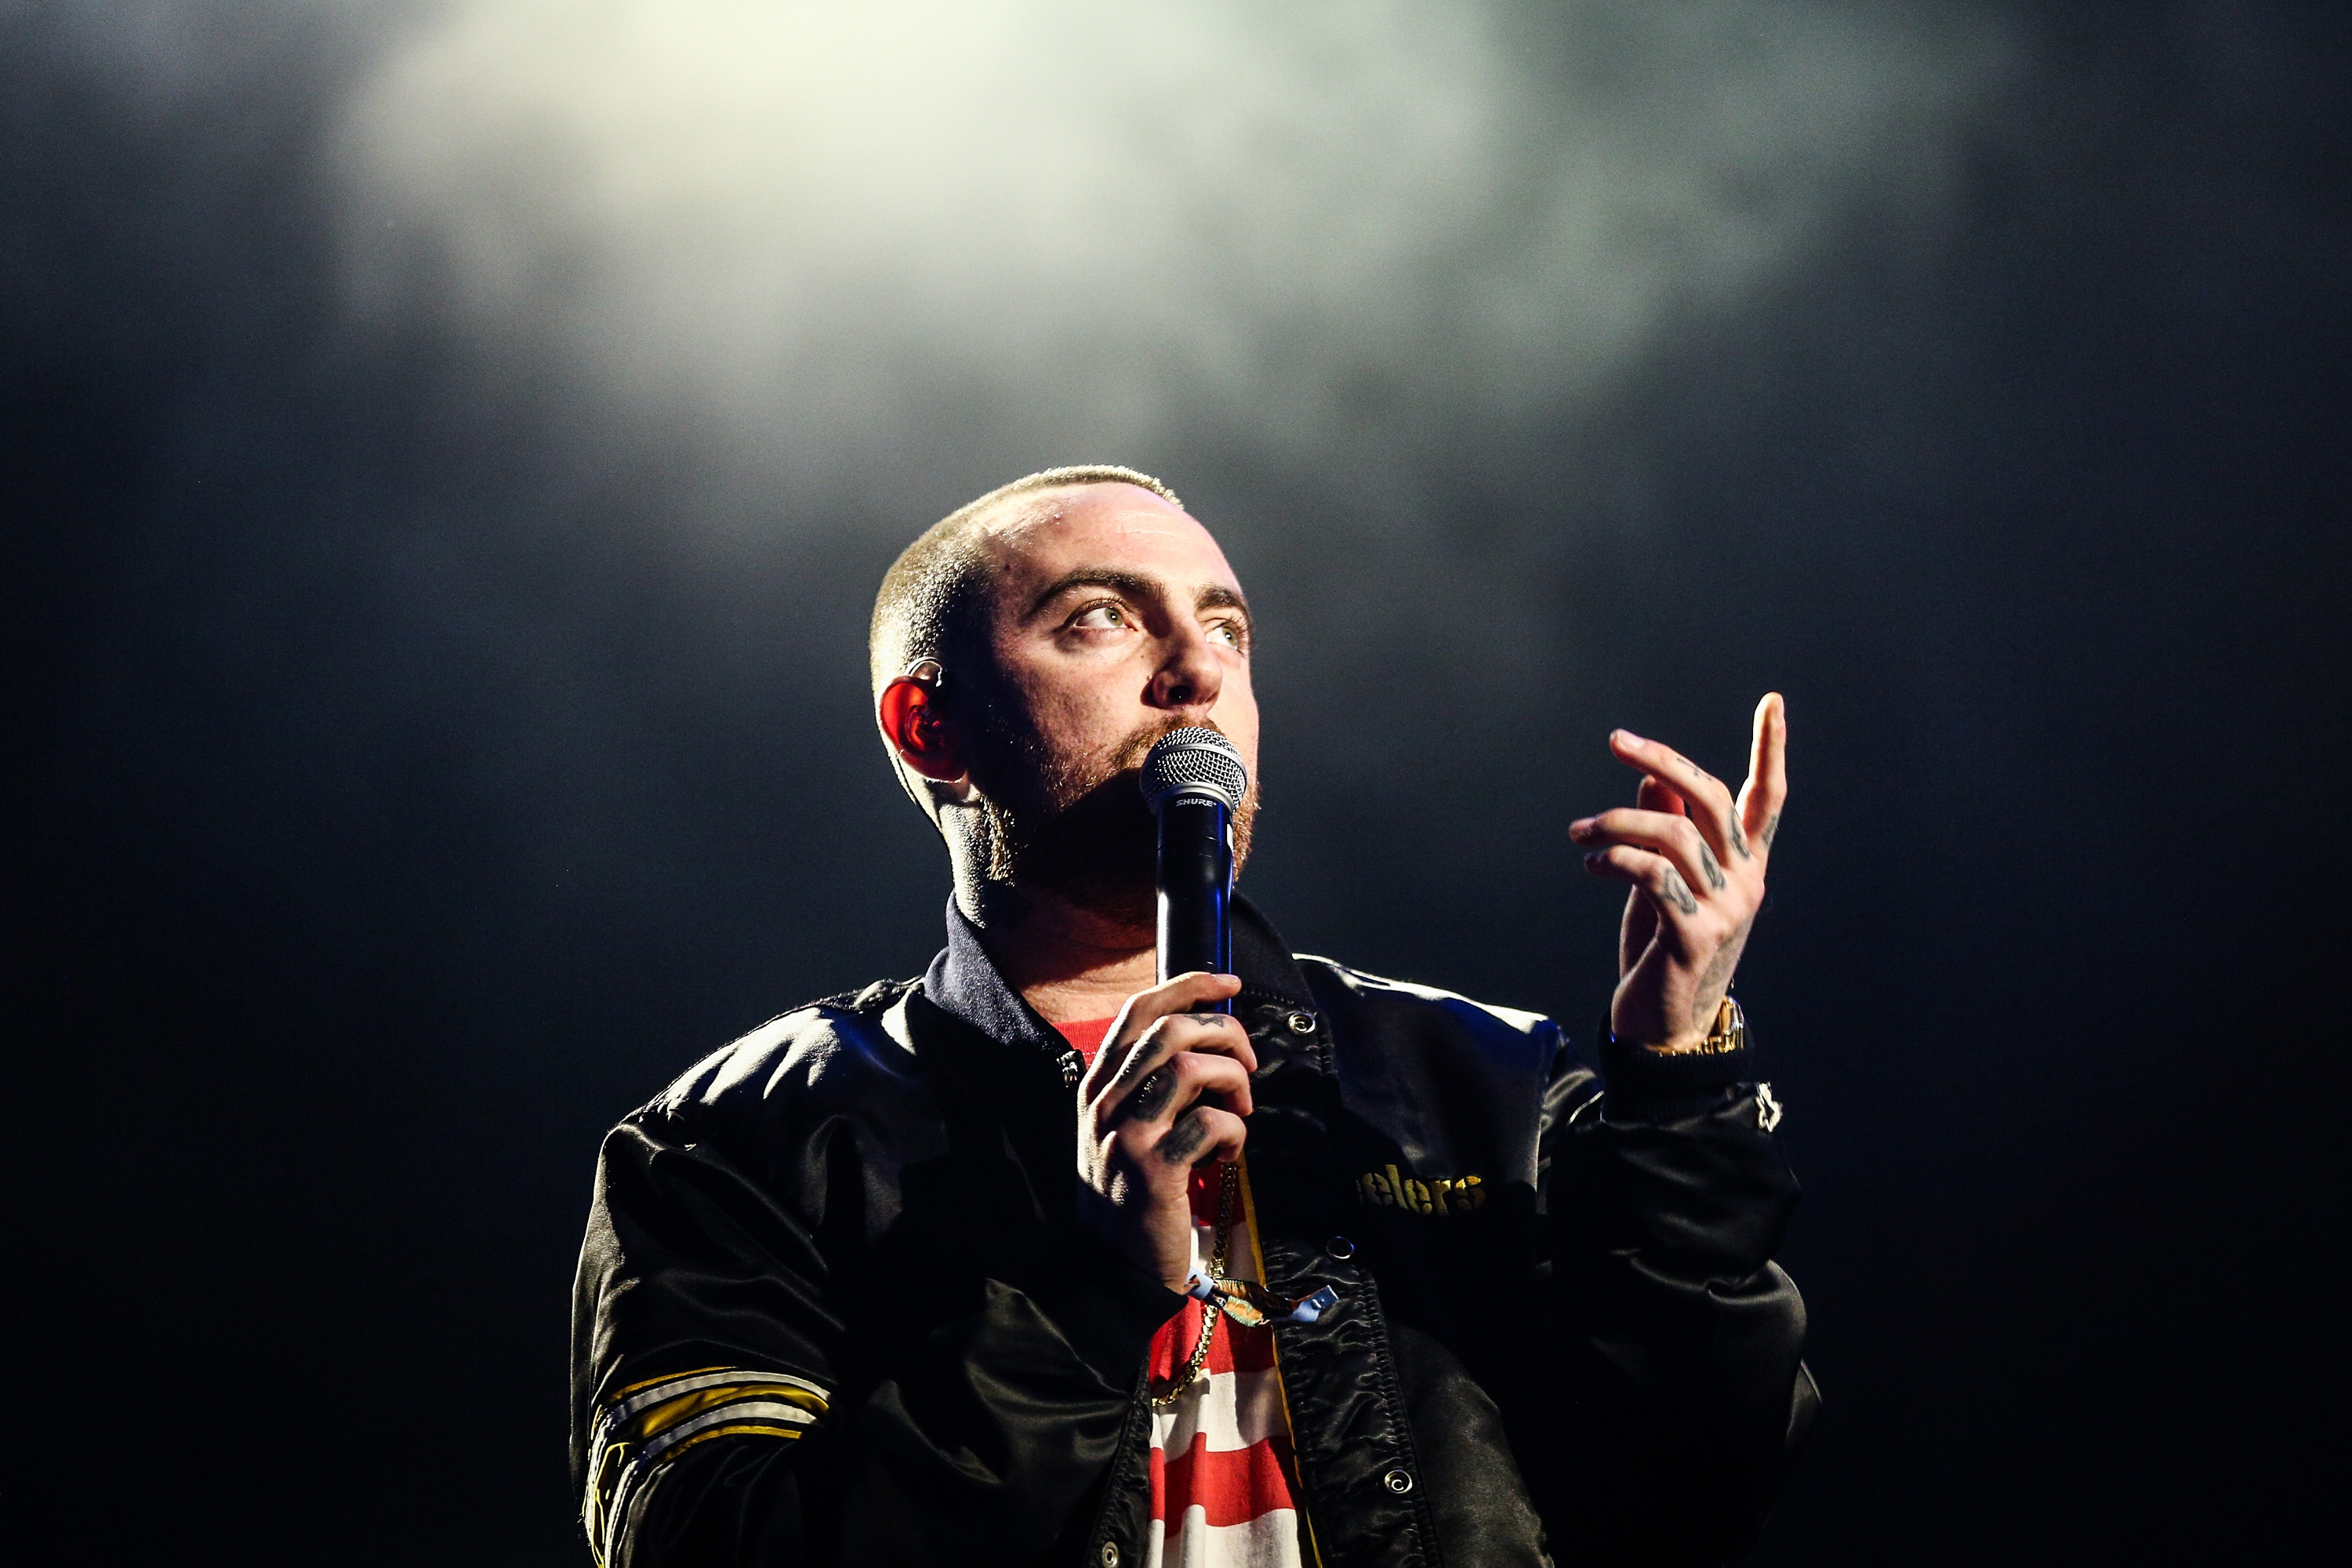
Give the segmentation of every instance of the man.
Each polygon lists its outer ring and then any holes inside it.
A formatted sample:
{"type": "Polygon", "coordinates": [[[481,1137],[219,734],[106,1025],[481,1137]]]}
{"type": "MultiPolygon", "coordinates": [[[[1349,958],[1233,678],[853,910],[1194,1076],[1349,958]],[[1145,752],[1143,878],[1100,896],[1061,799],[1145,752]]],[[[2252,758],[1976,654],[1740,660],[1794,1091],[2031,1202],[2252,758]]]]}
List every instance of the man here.
{"type": "MultiPolygon", "coordinates": [[[[1666,746],[1617,731],[1609,744],[1641,777],[1637,803],[1570,826],[1591,872],[1631,883],[1601,1083],[1549,1021],[1288,952],[1256,910],[1236,900],[1234,973],[1154,979],[1153,826],[1134,778],[1144,752],[1174,727],[1215,727],[1257,773],[1248,606],[1216,543],[1158,480],[1118,468],[1037,474],[981,498],[919,538],[884,580],[870,644],[878,725],[901,781],[943,836],[954,878],[946,947],[924,974],[787,1013],[702,1062],[606,1140],[575,1299],[575,1445],[591,1546],[606,1568],[770,1563],[1716,1563],[1748,1542],[1814,1405],[1797,1291],[1770,1261],[1795,1196],[1727,988],[1758,906],[1785,791],[1780,700],[1759,705],[1750,779],[1738,796],[1666,746]]],[[[1235,816],[1236,862],[1247,857],[1255,784],[1235,816]]]]}

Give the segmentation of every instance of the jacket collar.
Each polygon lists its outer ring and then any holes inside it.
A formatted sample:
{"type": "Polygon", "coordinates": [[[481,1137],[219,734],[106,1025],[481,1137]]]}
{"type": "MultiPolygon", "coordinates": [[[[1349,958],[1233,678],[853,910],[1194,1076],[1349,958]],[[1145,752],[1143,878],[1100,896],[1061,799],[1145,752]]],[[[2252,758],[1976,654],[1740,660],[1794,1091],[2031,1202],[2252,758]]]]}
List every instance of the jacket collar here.
{"type": "Polygon", "coordinates": [[[1257,906],[1237,893],[1231,901],[1231,923],[1235,973],[1243,979],[1244,997],[1273,1002],[1291,1008],[1311,1005],[1312,993],[1288,946],[1257,906]]]}
{"type": "MultiPolygon", "coordinates": [[[[922,982],[923,994],[940,1009],[993,1040],[1009,1045],[1028,1045],[1055,1061],[1070,1048],[1064,1037],[1013,990],[988,954],[979,928],[968,919],[951,894],[946,908],[947,946],[935,957],[922,982]]],[[[1242,977],[1244,998],[1301,1007],[1309,1005],[1311,994],[1304,975],[1277,932],[1253,903],[1237,894],[1231,905],[1235,972],[1242,977]]]]}
{"type": "Polygon", "coordinates": [[[969,920],[951,893],[946,907],[947,946],[933,960],[921,983],[923,994],[943,1011],[990,1039],[1003,1044],[1033,1046],[1050,1059],[1057,1059],[1070,1048],[1065,1039],[1013,989],[984,948],[980,929],[969,920]]]}

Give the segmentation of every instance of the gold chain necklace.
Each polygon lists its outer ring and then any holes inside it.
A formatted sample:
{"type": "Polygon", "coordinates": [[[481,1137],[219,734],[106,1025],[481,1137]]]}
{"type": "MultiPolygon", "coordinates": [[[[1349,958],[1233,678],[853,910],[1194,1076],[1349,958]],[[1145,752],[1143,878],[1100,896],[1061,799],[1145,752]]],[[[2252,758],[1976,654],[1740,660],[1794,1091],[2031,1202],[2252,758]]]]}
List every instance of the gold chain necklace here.
{"type": "MultiPolygon", "coordinates": [[[[1208,1357],[1215,1328],[1230,1298],[1225,1290],[1212,1290],[1203,1300],[1202,1321],[1199,1339],[1185,1367],[1163,1391],[1150,1394],[1153,1409],[1169,1409],[1197,1381],[1208,1357]]],[[[1223,1284],[1225,1279],[1232,1228],[1235,1215],[1240,1176],[1239,1162],[1227,1162],[1221,1166],[1221,1190],[1218,1218],[1209,1274],[1213,1283],[1223,1284]]]]}

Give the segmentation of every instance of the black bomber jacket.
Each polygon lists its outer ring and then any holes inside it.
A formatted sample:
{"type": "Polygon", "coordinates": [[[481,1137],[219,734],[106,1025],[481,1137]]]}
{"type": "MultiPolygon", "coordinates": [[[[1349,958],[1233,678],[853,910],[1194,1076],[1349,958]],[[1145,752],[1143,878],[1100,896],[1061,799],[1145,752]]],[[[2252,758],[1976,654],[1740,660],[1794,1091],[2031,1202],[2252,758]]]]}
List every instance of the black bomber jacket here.
{"type": "MultiPolygon", "coordinates": [[[[1182,1300],[1076,1225],[1075,1055],[1008,986],[951,902],[948,946],[922,977],[786,1013],[701,1062],[605,1139],[574,1300],[573,1447],[591,1547],[605,1568],[717,1568],[740,1564],[1139,1563],[1148,1512],[1146,1349],[1182,1300]]],[[[1268,1285],[1292,1298],[1330,1285],[1339,1300],[1317,1321],[1276,1329],[1302,1489],[1303,1557],[1327,1566],[1724,1563],[1749,1543],[1818,1399],[1801,1358],[1805,1312],[1794,1284],[1771,1262],[1798,1191],[1772,1134],[1780,1109],[1740,1053],[1603,1060],[1607,1093],[1550,1021],[1290,953],[1254,909],[1235,900],[1236,1011],[1258,1052],[1246,1160],[1268,1285]]]]}

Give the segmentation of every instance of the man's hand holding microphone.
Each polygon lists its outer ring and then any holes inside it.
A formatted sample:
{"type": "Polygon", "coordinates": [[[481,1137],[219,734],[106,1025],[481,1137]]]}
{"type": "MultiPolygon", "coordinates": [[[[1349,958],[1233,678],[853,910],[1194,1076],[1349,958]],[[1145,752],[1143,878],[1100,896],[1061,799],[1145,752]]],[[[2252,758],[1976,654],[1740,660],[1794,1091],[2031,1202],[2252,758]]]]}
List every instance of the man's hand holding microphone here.
{"type": "Polygon", "coordinates": [[[1157,818],[1157,985],[1128,998],[1079,1086],[1079,1168],[1086,1216],[1097,1232],[1175,1291],[1186,1290],[1192,1273],[1192,1174],[1197,1166],[1240,1159],[1253,1105],[1248,1079],[1258,1064],[1246,1031],[1228,1010],[1241,985],[1232,968],[1229,905],[1234,872],[1231,823],[1247,791],[1247,773],[1237,749],[1217,730],[1189,725],[1162,735],[1144,758],[1138,784],[1157,818]]]}
{"type": "Polygon", "coordinates": [[[1242,1023],[1229,1015],[1191,1009],[1228,1001],[1241,987],[1234,975],[1192,972],[1176,976],[1129,999],[1079,1085],[1079,1172],[1087,1191],[1085,1205],[1092,1228],[1175,1291],[1184,1291],[1192,1271],[1192,1174],[1200,1164],[1240,1158],[1253,1106],[1248,1076],[1256,1068],[1256,1056],[1242,1023]]]}

